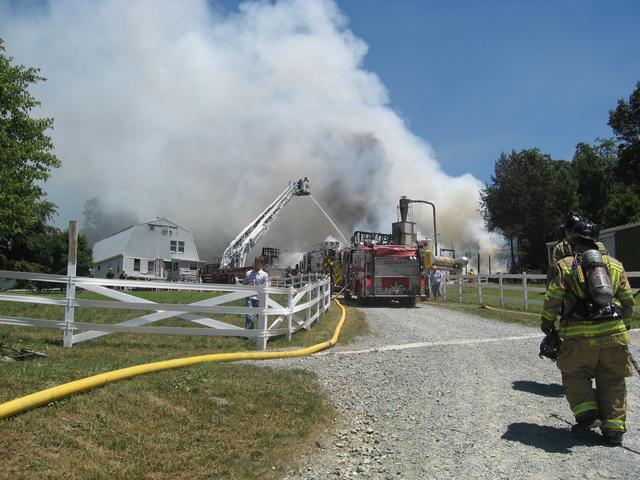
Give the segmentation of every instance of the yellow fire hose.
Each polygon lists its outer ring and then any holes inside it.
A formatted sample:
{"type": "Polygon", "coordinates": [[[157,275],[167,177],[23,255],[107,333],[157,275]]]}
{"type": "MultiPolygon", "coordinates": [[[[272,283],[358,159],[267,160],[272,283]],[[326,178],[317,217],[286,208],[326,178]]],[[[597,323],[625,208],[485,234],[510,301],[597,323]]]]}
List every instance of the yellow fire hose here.
{"type": "Polygon", "coordinates": [[[336,344],[346,317],[346,309],[334,298],[341,311],[341,317],[331,339],[327,341],[302,349],[291,351],[259,352],[243,352],[203,355],[157,362],[130,367],[88,377],[44,390],[0,404],[0,419],[10,417],[20,413],[78,393],[87,391],[120,380],[148,373],[183,367],[208,362],[226,362],[244,360],[261,360],[305,356],[331,347],[336,344]]]}

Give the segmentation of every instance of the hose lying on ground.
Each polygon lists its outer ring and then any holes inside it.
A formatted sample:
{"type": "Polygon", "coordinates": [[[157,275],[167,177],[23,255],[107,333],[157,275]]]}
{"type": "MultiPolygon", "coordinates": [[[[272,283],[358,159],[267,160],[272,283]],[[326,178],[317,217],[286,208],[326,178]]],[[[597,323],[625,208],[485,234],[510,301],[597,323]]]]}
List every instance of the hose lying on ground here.
{"type": "Polygon", "coordinates": [[[334,298],[341,311],[340,319],[331,339],[327,341],[302,349],[290,351],[256,352],[242,352],[202,355],[144,364],[95,375],[47,389],[31,394],[0,404],[0,419],[10,417],[20,413],[72,395],[100,387],[106,384],[144,374],[209,362],[226,362],[244,360],[262,360],[306,356],[331,347],[336,344],[346,317],[346,309],[334,298]]]}

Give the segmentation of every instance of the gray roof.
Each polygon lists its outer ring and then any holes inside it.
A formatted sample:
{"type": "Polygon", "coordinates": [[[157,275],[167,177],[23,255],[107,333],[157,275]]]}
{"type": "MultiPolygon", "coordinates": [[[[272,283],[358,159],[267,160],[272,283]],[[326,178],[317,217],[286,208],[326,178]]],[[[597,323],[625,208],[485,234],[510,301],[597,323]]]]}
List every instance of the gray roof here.
{"type": "Polygon", "coordinates": [[[118,256],[153,259],[160,258],[166,261],[173,259],[192,261],[200,261],[193,237],[190,231],[164,218],[158,218],[151,221],[130,226],[99,241],[93,246],[93,262],[97,263],[118,256]],[[184,253],[170,252],[170,241],[184,242],[184,253]]]}
{"type": "Polygon", "coordinates": [[[640,226],[640,222],[636,222],[634,223],[626,224],[613,227],[603,230],[600,233],[601,235],[624,230],[635,228],[639,226],[640,226]]]}

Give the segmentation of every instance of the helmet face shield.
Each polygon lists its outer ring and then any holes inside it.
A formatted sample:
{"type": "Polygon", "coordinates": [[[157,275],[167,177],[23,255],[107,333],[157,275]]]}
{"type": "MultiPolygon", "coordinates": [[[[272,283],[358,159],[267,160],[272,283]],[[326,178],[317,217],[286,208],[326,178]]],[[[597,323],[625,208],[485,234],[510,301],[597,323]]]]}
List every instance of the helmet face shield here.
{"type": "Polygon", "coordinates": [[[575,240],[576,238],[580,238],[592,241],[598,241],[600,228],[598,225],[576,212],[569,212],[566,219],[565,226],[565,234],[567,239],[571,241],[575,240]]]}
{"type": "Polygon", "coordinates": [[[588,220],[583,220],[573,225],[572,229],[567,231],[567,236],[569,240],[573,240],[577,238],[580,238],[593,241],[597,241],[599,237],[599,230],[600,230],[598,225],[588,220]]]}

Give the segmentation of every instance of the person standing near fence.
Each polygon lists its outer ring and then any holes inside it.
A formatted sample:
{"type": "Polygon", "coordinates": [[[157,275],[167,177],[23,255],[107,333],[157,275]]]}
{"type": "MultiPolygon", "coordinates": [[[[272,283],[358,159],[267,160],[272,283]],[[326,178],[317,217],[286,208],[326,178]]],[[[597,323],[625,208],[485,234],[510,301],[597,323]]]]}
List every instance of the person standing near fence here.
{"type": "MultiPolygon", "coordinates": [[[[263,269],[265,262],[263,257],[257,256],[254,261],[254,268],[246,272],[243,283],[245,285],[250,285],[269,286],[269,276],[263,269]]],[[[255,308],[259,306],[259,299],[258,295],[253,295],[246,298],[246,306],[248,307],[255,308]]],[[[245,329],[253,329],[254,327],[253,315],[248,313],[245,317],[245,329]]]]}
{"type": "Polygon", "coordinates": [[[432,299],[439,299],[441,296],[441,285],[442,277],[441,272],[436,269],[436,268],[432,266],[431,271],[429,276],[429,280],[431,289],[432,299]]]}
{"type": "Polygon", "coordinates": [[[475,283],[476,275],[473,269],[471,268],[468,273],[467,278],[468,283],[472,284],[475,283]]]}
{"type": "MultiPolygon", "coordinates": [[[[128,279],[128,275],[124,269],[120,272],[119,279],[123,280],[127,280],[128,279]]],[[[128,290],[126,286],[124,286],[120,288],[123,290],[121,291],[125,292],[128,290]]]]}
{"type": "Polygon", "coordinates": [[[557,365],[561,372],[565,395],[577,422],[572,428],[572,433],[582,433],[599,427],[605,440],[609,443],[619,445],[626,430],[626,392],[625,377],[632,374],[628,345],[634,302],[630,285],[623,266],[618,260],[600,252],[597,243],[600,227],[582,217],[567,228],[567,236],[571,249],[568,255],[556,262],[553,278],[546,291],[540,328],[547,335],[554,335],[556,316],[561,315],[558,332],[562,340],[557,358],[557,365]],[[591,386],[595,377],[596,390],[591,386]]]}

